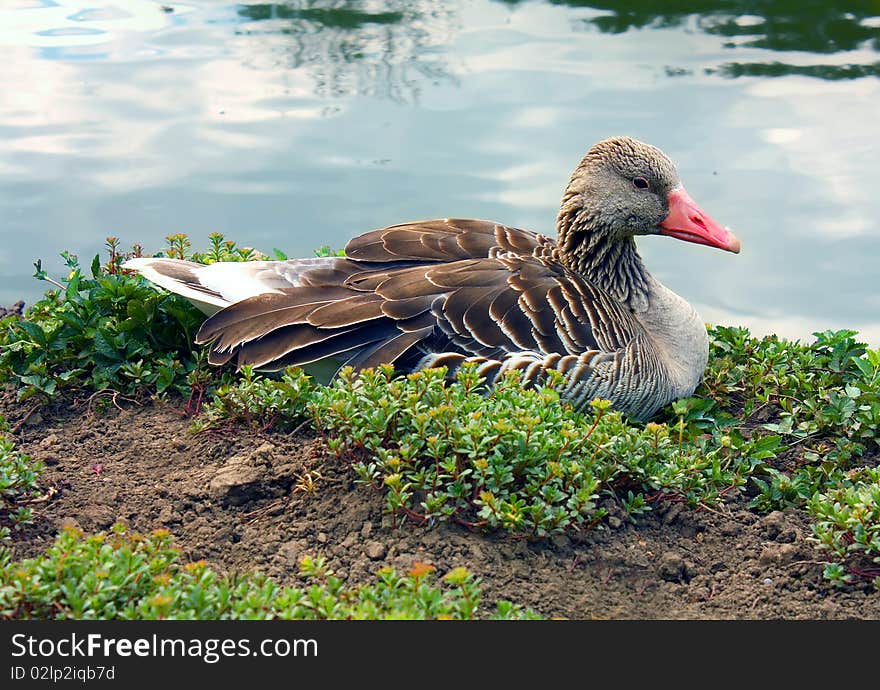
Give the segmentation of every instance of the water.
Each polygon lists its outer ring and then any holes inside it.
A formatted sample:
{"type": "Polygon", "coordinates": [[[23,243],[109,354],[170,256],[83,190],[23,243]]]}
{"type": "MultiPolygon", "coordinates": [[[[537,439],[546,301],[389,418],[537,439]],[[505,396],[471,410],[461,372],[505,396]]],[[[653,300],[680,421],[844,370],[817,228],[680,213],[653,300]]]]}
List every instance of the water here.
{"type": "Polygon", "coordinates": [[[651,0],[609,2],[469,1],[228,3],[204,0],[162,4],[148,0],[0,0],[0,304],[36,299],[46,286],[30,278],[37,257],[57,276],[63,269],[57,253],[68,248],[89,261],[110,234],[158,251],[168,233],[185,232],[203,249],[212,230],[260,249],[307,256],[319,245],[342,246],[351,234],[406,220],[447,216],[479,217],[552,233],[559,197],[573,167],[593,142],[611,134],[628,134],[662,147],[676,162],[690,193],[716,220],[735,229],[744,246],[739,257],[657,236],[641,239],[640,248],[653,273],[695,305],[705,319],[803,339],[825,328],[855,327],[873,345],[880,345],[880,138],[880,0],[842,2],[651,0]]]}

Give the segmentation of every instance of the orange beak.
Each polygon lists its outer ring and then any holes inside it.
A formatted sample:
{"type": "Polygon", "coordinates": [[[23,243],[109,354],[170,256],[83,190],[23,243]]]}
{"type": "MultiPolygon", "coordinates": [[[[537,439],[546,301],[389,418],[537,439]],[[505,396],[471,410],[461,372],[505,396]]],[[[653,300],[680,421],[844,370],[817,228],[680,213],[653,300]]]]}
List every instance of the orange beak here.
{"type": "Polygon", "coordinates": [[[740,253],[740,242],[728,229],[721,226],[700,208],[689,196],[683,187],[678,187],[669,193],[668,198],[670,210],[666,218],[660,223],[661,233],[684,241],[711,246],[735,253],[740,253]]]}

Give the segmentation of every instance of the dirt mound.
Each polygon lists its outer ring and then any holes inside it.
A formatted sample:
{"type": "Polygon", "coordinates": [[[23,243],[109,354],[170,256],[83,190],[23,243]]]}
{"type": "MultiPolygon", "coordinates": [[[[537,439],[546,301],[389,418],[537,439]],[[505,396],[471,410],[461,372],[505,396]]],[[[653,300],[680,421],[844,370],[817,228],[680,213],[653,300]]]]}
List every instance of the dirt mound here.
{"type": "Polygon", "coordinates": [[[299,559],[306,554],[323,554],[337,574],[350,582],[368,581],[383,564],[406,570],[416,561],[434,564],[441,573],[462,565],[482,578],[487,604],[503,598],[526,605],[547,616],[571,618],[811,618],[880,618],[880,597],[870,588],[837,589],[822,579],[822,565],[808,538],[809,524],[798,510],[760,515],[746,510],[742,499],[715,510],[690,511],[675,503],[662,506],[634,525],[616,511],[601,529],[534,542],[497,533],[486,535],[452,524],[392,529],[384,514],[381,493],[354,484],[354,474],[338,459],[327,453],[322,438],[307,430],[294,435],[243,430],[191,434],[190,421],[171,405],[140,406],[120,400],[98,413],[94,405],[57,405],[26,418],[27,407],[5,400],[0,407],[14,429],[18,448],[48,465],[43,484],[57,486],[57,496],[35,509],[35,525],[14,543],[15,558],[36,555],[47,547],[61,525],[75,525],[87,531],[104,530],[119,520],[142,532],[167,526],[190,560],[205,559],[214,567],[227,572],[260,570],[282,583],[294,583],[299,559]]]}

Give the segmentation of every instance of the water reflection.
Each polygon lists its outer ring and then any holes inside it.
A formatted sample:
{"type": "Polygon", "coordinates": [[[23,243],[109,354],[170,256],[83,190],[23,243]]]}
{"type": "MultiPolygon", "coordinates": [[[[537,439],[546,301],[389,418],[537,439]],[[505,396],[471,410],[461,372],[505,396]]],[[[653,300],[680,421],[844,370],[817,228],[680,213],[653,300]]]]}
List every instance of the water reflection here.
{"type": "Polygon", "coordinates": [[[245,22],[237,30],[238,35],[281,34],[288,39],[282,44],[273,44],[272,59],[292,69],[306,68],[313,77],[317,97],[353,95],[374,96],[400,102],[417,102],[424,81],[434,84],[442,82],[457,83],[441,49],[461,27],[454,6],[429,0],[394,0],[382,3],[379,10],[374,3],[355,0],[320,1],[300,0],[294,2],[249,4],[239,7],[238,14],[245,22]]]}
{"type": "Polygon", "coordinates": [[[738,63],[734,62],[722,65],[718,70],[721,75],[734,78],[743,76],[760,77],[776,77],[794,75],[798,75],[829,80],[844,80],[857,79],[868,76],[880,76],[880,61],[867,65],[854,64],[840,65],[792,65],[779,62],[765,63],[738,63]]]}
{"type": "MultiPolygon", "coordinates": [[[[155,32],[166,28],[173,23],[173,18],[152,0],[127,0],[123,3],[75,2],[60,0],[34,0],[26,2],[16,2],[0,2],[0,46],[28,46],[41,49],[43,56],[49,59],[75,59],[79,57],[106,57],[103,53],[95,52],[95,48],[129,32],[155,32]]],[[[177,14],[189,13],[190,8],[180,7],[177,14]]]]}
{"type": "Polygon", "coordinates": [[[856,327],[880,345],[876,264],[880,243],[877,152],[880,80],[867,78],[877,71],[880,1],[840,3],[751,2],[484,0],[234,2],[223,0],[0,0],[0,125],[0,306],[34,299],[44,286],[30,279],[32,261],[40,256],[47,266],[62,248],[90,259],[109,233],[159,249],[165,234],[186,231],[202,249],[208,232],[220,231],[244,244],[306,256],[319,244],[341,246],[353,233],[409,219],[453,215],[481,217],[552,233],[562,184],[584,149],[601,137],[622,132],[657,144],[672,155],[695,198],[742,237],[745,251],[737,259],[650,237],[639,245],[655,275],[693,303],[706,319],[799,337],[829,327],[856,327]]]}
{"type": "MultiPolygon", "coordinates": [[[[602,13],[577,20],[581,25],[604,33],[619,34],[633,30],[683,28],[718,36],[722,39],[721,46],[727,49],[748,48],[798,54],[790,61],[778,59],[756,62],[732,61],[704,69],[707,73],[733,78],[745,76],[772,77],[799,75],[829,80],[846,80],[880,75],[880,62],[866,57],[880,50],[880,4],[874,0],[851,0],[847,2],[776,0],[757,2],[721,0],[618,0],[611,2],[588,0],[548,0],[551,4],[596,10],[602,13]],[[821,56],[835,56],[840,54],[845,58],[864,58],[849,62],[822,61],[821,56]]],[[[688,74],[688,69],[667,69],[669,76],[688,74]]],[[[518,4],[519,0],[505,0],[511,4],[518,4]]]]}
{"type": "Polygon", "coordinates": [[[865,20],[876,15],[877,2],[801,2],[789,0],[778,0],[774,2],[750,3],[717,3],[722,6],[728,4],[734,16],[729,16],[700,16],[700,27],[707,32],[729,38],[726,48],[741,45],[777,51],[803,51],[826,54],[856,50],[871,41],[874,50],[880,48],[880,26],[867,24],[865,20]],[[745,10],[745,15],[735,15],[745,10]],[[758,5],[753,11],[750,5],[758,5]]]}

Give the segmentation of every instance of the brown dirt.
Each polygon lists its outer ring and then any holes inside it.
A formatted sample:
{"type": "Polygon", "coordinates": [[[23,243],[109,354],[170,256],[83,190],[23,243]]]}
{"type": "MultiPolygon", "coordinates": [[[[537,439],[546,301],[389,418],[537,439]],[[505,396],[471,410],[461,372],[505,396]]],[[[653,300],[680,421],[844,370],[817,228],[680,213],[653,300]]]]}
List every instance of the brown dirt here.
{"type": "MultiPolygon", "coordinates": [[[[90,531],[104,530],[119,520],[140,531],[169,527],[189,560],[205,559],[222,572],[260,570],[286,585],[296,582],[297,563],[304,554],[323,554],[337,574],[351,582],[367,582],[383,564],[406,570],[416,561],[434,564],[441,573],[462,565],[483,579],[485,603],[506,599],[526,605],[547,616],[570,618],[750,619],[880,619],[880,595],[865,586],[840,590],[823,581],[820,558],[808,539],[810,525],[800,511],[777,512],[764,516],[746,510],[741,498],[716,511],[689,511],[676,503],[662,506],[633,525],[618,512],[600,529],[533,542],[498,533],[485,535],[452,524],[392,529],[385,518],[381,493],[354,485],[352,472],[338,459],[327,453],[322,440],[309,430],[295,435],[245,430],[191,434],[190,423],[173,404],[140,406],[121,400],[101,412],[60,404],[32,415],[13,435],[19,449],[47,463],[43,484],[59,489],[55,498],[35,508],[36,524],[14,543],[15,557],[34,556],[47,547],[62,524],[90,531]],[[319,473],[316,493],[296,488],[305,472],[319,473]]],[[[0,410],[14,428],[29,408],[11,403],[8,395],[0,410]]]]}

